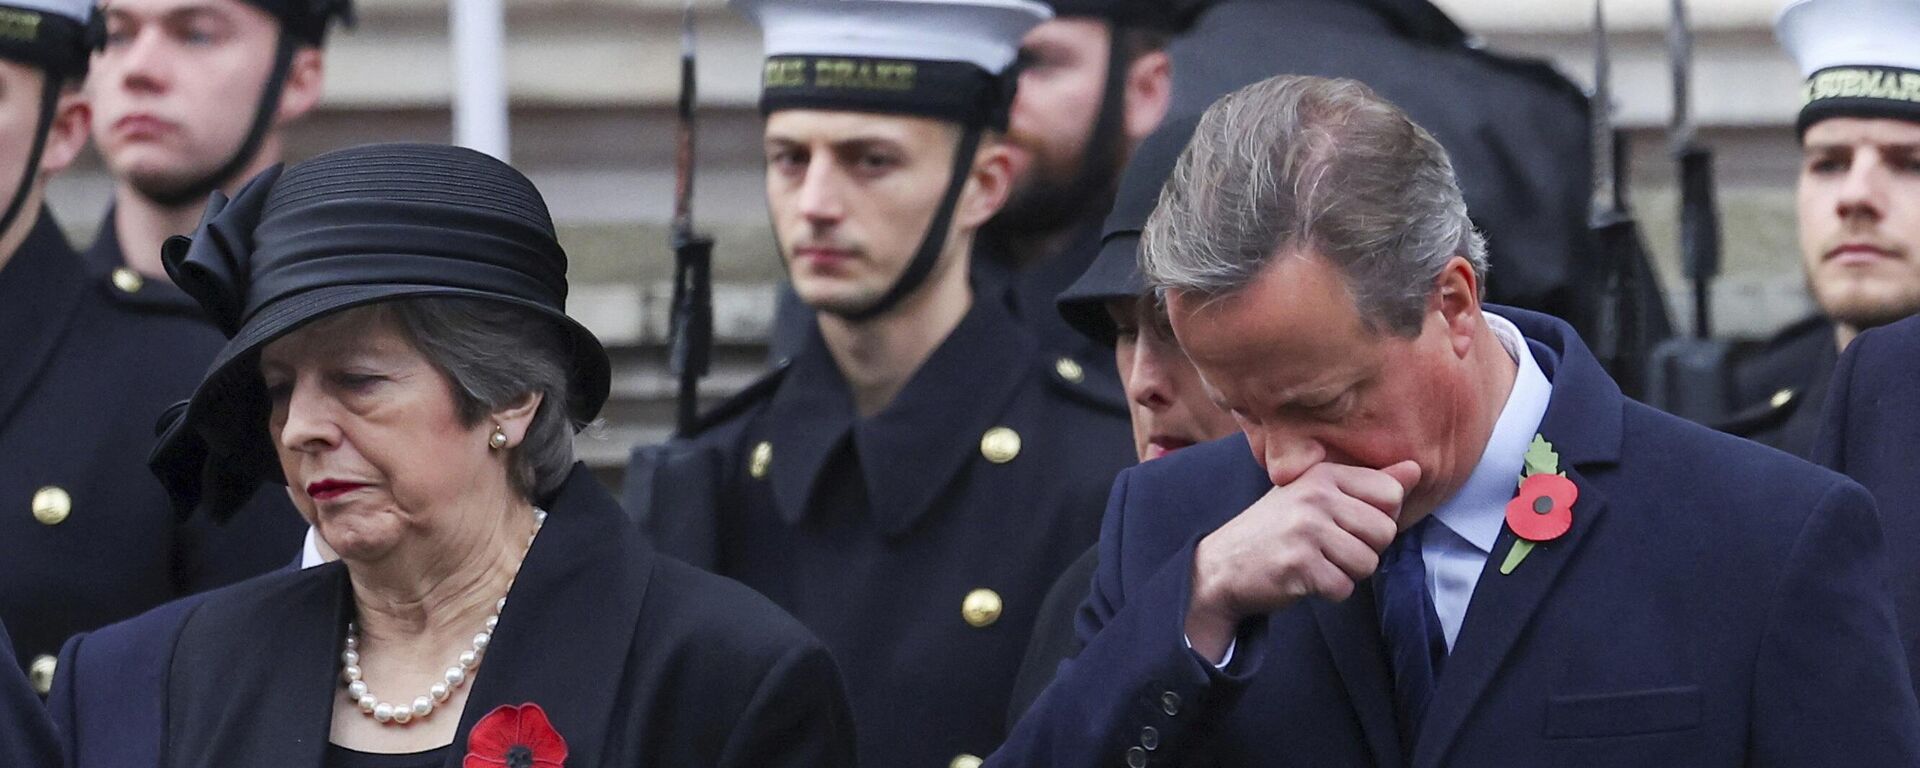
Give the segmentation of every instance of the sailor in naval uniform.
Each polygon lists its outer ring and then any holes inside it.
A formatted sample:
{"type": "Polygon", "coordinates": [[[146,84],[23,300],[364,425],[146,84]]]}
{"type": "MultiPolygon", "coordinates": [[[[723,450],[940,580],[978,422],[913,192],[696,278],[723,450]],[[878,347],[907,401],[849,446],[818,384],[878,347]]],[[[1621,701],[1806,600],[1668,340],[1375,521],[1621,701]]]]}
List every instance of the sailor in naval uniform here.
{"type": "Polygon", "coordinates": [[[1083,365],[1044,353],[1033,335],[968,279],[978,229],[1001,208],[1013,184],[1008,152],[1002,143],[1020,38],[1050,13],[1028,0],[742,0],[734,5],[763,29],[767,50],[763,100],[768,200],[783,259],[801,298],[817,313],[800,354],[665,446],[640,449],[628,474],[627,502],[663,550],[749,584],[795,615],[827,643],[847,680],[863,764],[879,766],[973,765],[1001,741],[1009,694],[1041,599],[1058,574],[1093,542],[1111,479],[1133,459],[1126,420],[1089,393],[1083,365]]]}

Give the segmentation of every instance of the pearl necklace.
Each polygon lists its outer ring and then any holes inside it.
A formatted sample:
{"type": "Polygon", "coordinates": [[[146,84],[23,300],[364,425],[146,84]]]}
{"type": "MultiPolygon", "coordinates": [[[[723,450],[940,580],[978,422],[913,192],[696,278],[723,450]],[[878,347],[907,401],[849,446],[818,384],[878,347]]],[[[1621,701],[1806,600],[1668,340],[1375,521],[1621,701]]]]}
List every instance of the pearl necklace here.
{"type": "MultiPolygon", "coordinates": [[[[466,683],[489,645],[500,615],[506,603],[506,597],[501,597],[496,603],[494,611],[485,619],[484,629],[473,637],[470,649],[462,651],[444,672],[444,681],[433,683],[427,694],[415,697],[410,705],[397,705],[381,701],[373,695],[362,678],[359,650],[359,631],[356,623],[349,622],[341,659],[343,666],[342,677],[348,697],[362,713],[382,724],[405,725],[414,720],[428,717],[457,690],[466,683]]],[[[529,550],[547,518],[547,512],[536,507],[534,531],[528,538],[527,546],[529,550]]]]}

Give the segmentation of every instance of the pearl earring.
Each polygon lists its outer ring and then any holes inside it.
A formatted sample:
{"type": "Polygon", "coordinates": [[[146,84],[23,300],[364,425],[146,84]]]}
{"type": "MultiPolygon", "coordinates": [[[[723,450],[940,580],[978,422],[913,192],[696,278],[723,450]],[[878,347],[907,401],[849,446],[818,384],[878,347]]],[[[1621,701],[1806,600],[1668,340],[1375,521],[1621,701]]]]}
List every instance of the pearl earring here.
{"type": "Polygon", "coordinates": [[[508,438],[501,427],[497,425],[488,439],[489,447],[496,450],[505,448],[508,442],[508,438]]]}

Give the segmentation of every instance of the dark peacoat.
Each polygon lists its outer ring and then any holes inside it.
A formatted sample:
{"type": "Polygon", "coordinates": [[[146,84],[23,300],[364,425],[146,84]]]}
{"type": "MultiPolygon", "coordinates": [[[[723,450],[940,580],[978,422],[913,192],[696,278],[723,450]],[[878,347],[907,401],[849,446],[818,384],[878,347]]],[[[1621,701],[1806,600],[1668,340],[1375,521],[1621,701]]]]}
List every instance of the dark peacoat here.
{"type": "Polygon", "coordinates": [[[1045,353],[999,301],[979,300],[885,409],[867,418],[857,417],[849,390],[817,330],[796,360],[713,414],[697,435],[636,453],[625,499],[663,549],[750,585],[798,617],[824,639],[845,672],[861,739],[860,763],[877,767],[961,764],[990,751],[1003,737],[1010,690],[1043,596],[1060,572],[1093,542],[1112,476],[1134,459],[1128,424],[1088,393],[1084,373],[1045,353]]]}

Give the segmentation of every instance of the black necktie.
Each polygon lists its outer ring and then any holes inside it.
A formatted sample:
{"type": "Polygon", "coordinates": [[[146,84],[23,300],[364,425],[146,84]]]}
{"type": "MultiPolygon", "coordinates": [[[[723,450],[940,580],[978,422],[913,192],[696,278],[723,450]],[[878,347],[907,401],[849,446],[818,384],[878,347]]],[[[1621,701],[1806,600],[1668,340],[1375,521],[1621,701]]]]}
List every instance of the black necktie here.
{"type": "Polygon", "coordinates": [[[1410,757],[1414,752],[1415,741],[1447,653],[1444,634],[1428,590],[1421,541],[1434,520],[1429,517],[1398,536],[1385,552],[1374,582],[1382,630],[1392,673],[1394,700],[1403,755],[1410,757]]]}

